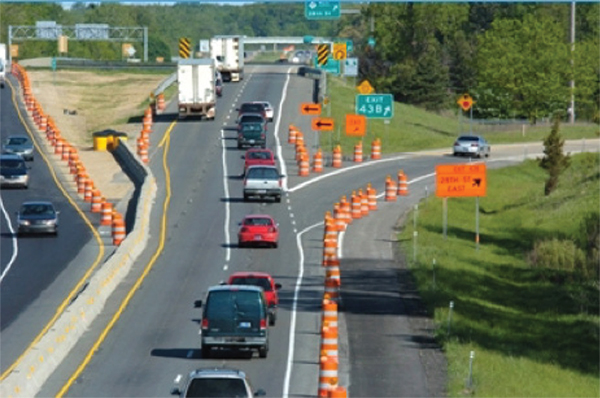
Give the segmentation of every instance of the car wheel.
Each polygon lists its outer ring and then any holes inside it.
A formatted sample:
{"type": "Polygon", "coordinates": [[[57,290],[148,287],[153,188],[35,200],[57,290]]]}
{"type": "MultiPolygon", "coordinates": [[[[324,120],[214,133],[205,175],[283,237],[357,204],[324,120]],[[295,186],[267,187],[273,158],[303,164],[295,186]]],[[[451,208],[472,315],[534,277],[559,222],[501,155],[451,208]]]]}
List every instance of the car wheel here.
{"type": "Polygon", "coordinates": [[[276,316],[275,314],[271,314],[269,318],[269,326],[275,326],[276,322],[276,316]]]}
{"type": "Polygon", "coordinates": [[[244,194],[243,199],[245,202],[249,200],[249,199],[248,195],[244,194]]]}
{"type": "Polygon", "coordinates": [[[202,350],[201,348],[202,353],[202,357],[203,359],[207,359],[210,358],[210,351],[211,351],[209,346],[202,346],[202,350]]]}
{"type": "Polygon", "coordinates": [[[261,347],[260,347],[258,351],[259,353],[259,357],[262,358],[266,358],[268,353],[268,346],[266,345],[261,347]]]}
{"type": "Polygon", "coordinates": [[[281,196],[276,196],[275,198],[275,202],[278,203],[282,202],[281,201],[281,196]]]}
{"type": "Polygon", "coordinates": [[[273,248],[278,248],[278,242],[273,242],[272,245],[273,248]]]}

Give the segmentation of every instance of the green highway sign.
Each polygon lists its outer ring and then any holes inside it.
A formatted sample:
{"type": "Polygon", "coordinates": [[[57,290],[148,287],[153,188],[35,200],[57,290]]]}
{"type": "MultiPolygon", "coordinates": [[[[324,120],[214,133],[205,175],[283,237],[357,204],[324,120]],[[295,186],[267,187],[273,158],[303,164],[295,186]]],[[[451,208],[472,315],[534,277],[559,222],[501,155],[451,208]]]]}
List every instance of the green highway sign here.
{"type": "Polygon", "coordinates": [[[305,1],[305,16],[307,19],[318,20],[332,19],[336,19],[340,18],[341,13],[340,0],[334,1],[335,0],[329,1],[318,1],[305,1]]]}
{"type": "Polygon", "coordinates": [[[363,115],[369,118],[373,118],[388,119],[393,117],[394,107],[393,96],[390,94],[370,94],[366,95],[362,94],[358,94],[356,97],[356,107],[355,114],[363,115]]]}
{"type": "Polygon", "coordinates": [[[318,65],[317,61],[316,56],[314,61],[317,66],[317,68],[321,69],[328,73],[339,75],[341,71],[341,64],[339,60],[335,60],[331,57],[327,59],[327,62],[323,65],[318,65]]]}

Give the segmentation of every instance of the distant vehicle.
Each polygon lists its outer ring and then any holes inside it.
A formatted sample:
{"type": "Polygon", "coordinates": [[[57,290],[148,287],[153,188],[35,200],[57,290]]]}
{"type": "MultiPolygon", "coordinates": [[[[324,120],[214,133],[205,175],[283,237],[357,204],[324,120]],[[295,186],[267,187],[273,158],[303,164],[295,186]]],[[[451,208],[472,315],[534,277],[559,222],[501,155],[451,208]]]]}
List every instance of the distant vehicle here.
{"type": "Polygon", "coordinates": [[[267,358],[269,346],[268,313],[266,299],[262,288],[254,286],[242,285],[222,285],[210,287],[204,303],[200,300],[195,301],[195,307],[203,307],[201,327],[202,358],[210,358],[213,349],[234,349],[257,350],[260,358],[267,358]]]}
{"type": "Polygon", "coordinates": [[[262,104],[264,108],[265,116],[266,116],[268,121],[272,122],[274,119],[274,110],[271,104],[267,101],[254,101],[254,103],[262,104]]]}
{"type": "Polygon", "coordinates": [[[58,229],[59,221],[58,217],[59,213],[51,202],[47,201],[27,201],[22,204],[17,214],[18,234],[33,233],[48,233],[56,235],[58,234],[58,229]]]}
{"type": "Polygon", "coordinates": [[[453,155],[457,156],[461,155],[474,156],[481,158],[485,156],[485,157],[489,157],[491,150],[489,143],[482,137],[477,135],[460,135],[453,145],[453,155]]]}
{"type": "Polygon", "coordinates": [[[242,175],[245,175],[248,167],[255,165],[266,165],[275,166],[275,156],[272,150],[268,149],[264,149],[250,148],[246,152],[244,156],[244,170],[242,175]]]}
{"type": "Polygon", "coordinates": [[[275,282],[270,274],[263,272],[242,271],[233,273],[229,278],[227,284],[232,285],[252,285],[261,287],[263,289],[267,302],[269,313],[269,325],[274,326],[276,322],[276,313],[279,301],[278,298],[278,290],[282,288],[281,284],[275,282]]]}
{"type": "Polygon", "coordinates": [[[298,50],[291,56],[290,60],[292,63],[299,64],[309,64],[311,60],[310,61],[311,52],[309,51],[302,50],[298,50]]]}
{"type": "Polygon", "coordinates": [[[24,160],[29,161],[33,160],[34,145],[32,141],[28,136],[24,135],[9,135],[4,141],[2,145],[2,151],[5,153],[10,153],[17,154],[22,156],[24,160]]]}
{"type": "Polygon", "coordinates": [[[281,175],[275,166],[251,166],[247,169],[243,184],[243,190],[244,202],[254,197],[261,199],[271,198],[276,202],[280,202],[283,194],[282,181],[283,175],[281,175]]]}
{"type": "Polygon", "coordinates": [[[223,90],[223,82],[221,73],[218,71],[216,71],[215,83],[215,87],[216,93],[218,97],[222,96],[223,90]]]}
{"type": "Polygon", "coordinates": [[[15,154],[0,154],[0,186],[5,187],[13,187],[28,188],[29,178],[29,169],[21,155],[15,154]]]}
{"type": "Polygon", "coordinates": [[[213,60],[209,59],[183,59],[178,61],[177,70],[178,92],[178,113],[180,118],[188,116],[200,116],[211,120],[215,118],[216,112],[216,100],[217,94],[215,84],[215,65],[213,60]]]}
{"type": "Polygon", "coordinates": [[[237,82],[243,79],[244,63],[244,36],[229,35],[219,35],[210,39],[210,50],[211,58],[215,60],[217,68],[222,74],[223,81],[228,82],[237,82]]]}
{"type": "Polygon", "coordinates": [[[260,102],[248,102],[246,103],[242,103],[238,109],[237,107],[238,113],[238,118],[247,113],[260,114],[266,119],[268,120],[268,116],[264,104],[260,102]]]}
{"type": "Polygon", "coordinates": [[[238,233],[238,247],[261,246],[265,246],[274,248],[278,248],[279,232],[279,226],[271,216],[264,214],[254,214],[245,216],[240,223],[240,227],[238,233]]]}
{"type": "Polygon", "coordinates": [[[4,88],[5,84],[5,77],[7,69],[9,68],[8,61],[7,47],[5,43],[0,43],[0,88],[4,88]]]}
{"type": "Polygon", "coordinates": [[[182,397],[215,398],[230,398],[235,397],[248,398],[252,398],[256,396],[264,396],[265,392],[261,389],[254,392],[249,380],[244,372],[236,369],[218,368],[207,368],[191,371],[184,383],[183,389],[176,387],[171,390],[171,395],[178,395],[182,397]]]}
{"type": "Polygon", "coordinates": [[[239,117],[238,117],[236,121],[237,125],[237,130],[240,131],[243,124],[248,123],[259,123],[264,126],[264,130],[267,131],[268,125],[267,119],[263,113],[241,113],[239,117]]]}
{"type": "Polygon", "coordinates": [[[240,149],[249,146],[258,146],[262,148],[266,148],[266,127],[263,123],[249,122],[239,124],[238,128],[237,145],[238,149],[240,149]]]}

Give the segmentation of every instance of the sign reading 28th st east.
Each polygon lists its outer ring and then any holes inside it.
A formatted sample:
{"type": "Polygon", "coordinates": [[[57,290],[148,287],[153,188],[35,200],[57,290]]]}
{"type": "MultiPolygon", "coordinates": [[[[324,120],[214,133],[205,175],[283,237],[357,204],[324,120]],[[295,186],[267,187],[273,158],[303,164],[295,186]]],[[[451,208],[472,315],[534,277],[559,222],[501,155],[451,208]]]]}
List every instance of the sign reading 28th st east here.
{"type": "Polygon", "coordinates": [[[462,164],[440,165],[436,165],[436,196],[441,197],[468,197],[485,196],[487,184],[486,177],[486,163],[478,164],[462,164]]]}
{"type": "Polygon", "coordinates": [[[356,107],[355,114],[363,115],[369,118],[379,118],[388,119],[393,117],[394,107],[393,96],[390,94],[369,94],[367,95],[361,94],[356,95],[356,107]]]}

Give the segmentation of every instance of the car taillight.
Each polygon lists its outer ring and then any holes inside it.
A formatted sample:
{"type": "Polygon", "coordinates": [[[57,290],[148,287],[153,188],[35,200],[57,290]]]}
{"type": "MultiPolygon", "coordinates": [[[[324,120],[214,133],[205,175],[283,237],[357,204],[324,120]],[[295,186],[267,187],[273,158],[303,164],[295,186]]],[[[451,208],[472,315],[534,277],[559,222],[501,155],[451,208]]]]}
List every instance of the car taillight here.
{"type": "Polygon", "coordinates": [[[268,231],[269,233],[273,233],[277,231],[276,230],[274,227],[270,227],[268,231]]]}
{"type": "Polygon", "coordinates": [[[244,233],[248,232],[248,228],[246,227],[242,227],[241,230],[242,233],[244,233]]]}
{"type": "Polygon", "coordinates": [[[471,146],[474,147],[478,147],[478,143],[472,143],[471,146]]]}
{"type": "Polygon", "coordinates": [[[246,186],[247,184],[247,179],[244,179],[243,181],[243,185],[246,186]]]}
{"type": "Polygon", "coordinates": [[[204,318],[203,319],[201,324],[201,328],[204,329],[208,329],[209,325],[209,323],[208,319],[204,318]]]}
{"type": "Polygon", "coordinates": [[[282,187],[282,179],[279,179],[279,187],[282,187]]]}
{"type": "Polygon", "coordinates": [[[266,319],[261,319],[260,324],[260,330],[266,330],[267,324],[267,323],[266,319]]]}
{"type": "Polygon", "coordinates": [[[261,139],[265,139],[265,137],[266,139],[265,134],[261,134],[261,139]]]}
{"type": "Polygon", "coordinates": [[[459,143],[457,140],[454,144],[454,146],[458,146],[459,144],[459,143]]]}

